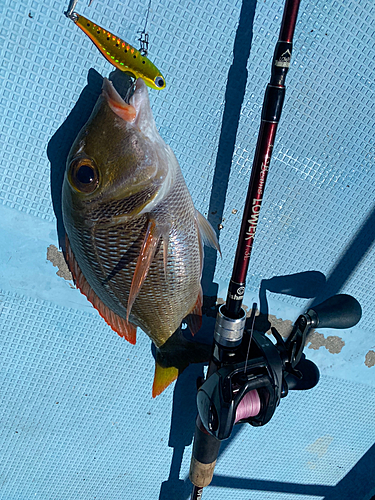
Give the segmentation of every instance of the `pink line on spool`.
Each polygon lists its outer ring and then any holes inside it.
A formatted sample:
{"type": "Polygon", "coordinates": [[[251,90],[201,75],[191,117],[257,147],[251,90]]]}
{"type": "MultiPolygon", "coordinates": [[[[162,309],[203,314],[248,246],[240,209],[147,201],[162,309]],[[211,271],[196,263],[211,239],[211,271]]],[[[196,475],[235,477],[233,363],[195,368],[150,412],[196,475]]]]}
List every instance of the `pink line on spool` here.
{"type": "Polygon", "coordinates": [[[254,389],[245,394],[245,395],[240,402],[237,408],[235,422],[244,419],[258,415],[260,411],[261,407],[260,398],[258,392],[254,389]]]}

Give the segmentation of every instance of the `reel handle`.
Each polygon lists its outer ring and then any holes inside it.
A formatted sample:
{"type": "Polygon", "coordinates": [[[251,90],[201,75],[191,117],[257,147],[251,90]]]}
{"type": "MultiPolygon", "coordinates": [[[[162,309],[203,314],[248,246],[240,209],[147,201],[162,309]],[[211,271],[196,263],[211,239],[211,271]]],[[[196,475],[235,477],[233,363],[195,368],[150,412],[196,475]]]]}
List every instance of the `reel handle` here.
{"type": "Polygon", "coordinates": [[[338,294],[315,306],[307,311],[307,315],[311,318],[312,322],[311,327],[343,329],[350,328],[356,325],[362,317],[362,310],[358,301],[352,296],[344,294],[338,294]]]}

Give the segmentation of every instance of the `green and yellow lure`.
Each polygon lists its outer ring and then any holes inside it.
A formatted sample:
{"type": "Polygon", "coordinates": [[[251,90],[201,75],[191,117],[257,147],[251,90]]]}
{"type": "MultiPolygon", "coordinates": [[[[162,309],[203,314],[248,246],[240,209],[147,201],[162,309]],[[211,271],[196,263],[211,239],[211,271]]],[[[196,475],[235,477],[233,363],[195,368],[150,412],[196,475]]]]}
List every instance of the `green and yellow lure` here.
{"type": "Polygon", "coordinates": [[[76,12],[72,12],[68,17],[74,21],[84,33],[88,36],[103,55],[111,64],[122,71],[131,73],[136,78],[141,77],[149,87],[159,90],[164,89],[166,85],[164,77],[153,63],[139,51],[121,39],[76,12]]]}

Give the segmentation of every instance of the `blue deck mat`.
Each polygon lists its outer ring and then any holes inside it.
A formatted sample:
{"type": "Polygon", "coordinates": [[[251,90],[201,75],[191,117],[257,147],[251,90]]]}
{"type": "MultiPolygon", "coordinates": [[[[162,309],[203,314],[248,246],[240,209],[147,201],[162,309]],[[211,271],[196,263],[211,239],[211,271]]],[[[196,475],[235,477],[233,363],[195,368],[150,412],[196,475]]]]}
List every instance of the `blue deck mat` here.
{"type": "MultiPolygon", "coordinates": [[[[137,345],[131,346],[113,332],[64,274],[56,275],[62,265],[58,251],[61,215],[59,185],[69,145],[87,118],[100,90],[100,75],[107,76],[113,69],[81,31],[62,14],[67,5],[62,1],[0,0],[0,264],[0,500],[146,500],[187,500],[191,489],[188,476],[195,416],[196,378],[203,372],[203,365],[192,365],[157,399],[151,397],[154,364],[149,337],[139,331],[137,345]]],[[[374,114],[375,6],[371,0],[301,2],[285,103],[274,149],[249,272],[245,304],[248,308],[267,297],[269,317],[286,329],[312,301],[318,302],[335,293],[350,293],[361,302],[364,317],[356,327],[346,330],[317,330],[305,352],[320,367],[321,381],[312,391],[291,394],[281,402],[271,422],[262,428],[237,426],[230,441],[223,443],[212,484],[204,490],[203,500],[369,500],[375,493],[375,342],[373,333],[375,274],[375,175],[374,114]],[[308,298],[281,294],[273,278],[290,276],[308,298]]],[[[204,213],[219,232],[223,259],[208,250],[204,278],[205,293],[225,298],[254,153],[262,103],[283,10],[282,0],[252,1],[152,0],[147,27],[150,38],[150,57],[166,76],[167,88],[160,92],[150,91],[151,105],[160,134],[176,153],[197,209],[204,213]]],[[[80,0],[76,10],[138,47],[137,31],[144,26],[148,3],[95,0],[90,8],[80,0]]]]}

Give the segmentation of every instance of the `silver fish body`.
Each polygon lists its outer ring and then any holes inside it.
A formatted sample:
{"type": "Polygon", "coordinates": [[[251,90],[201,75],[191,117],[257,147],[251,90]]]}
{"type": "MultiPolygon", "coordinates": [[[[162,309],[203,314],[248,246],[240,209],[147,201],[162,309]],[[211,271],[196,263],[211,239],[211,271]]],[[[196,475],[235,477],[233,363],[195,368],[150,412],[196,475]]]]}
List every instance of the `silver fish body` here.
{"type": "Polygon", "coordinates": [[[183,319],[191,313],[199,317],[201,298],[201,278],[204,241],[218,248],[216,237],[209,223],[196,211],[176,158],[170,147],[162,139],[157,131],[149,103],[147,86],[138,78],[135,91],[128,105],[123,101],[108,80],[104,79],[103,90],[90,118],[77,137],[69,154],[63,186],[63,217],[68,243],[68,262],[79,287],[116,332],[121,333],[122,329],[140,327],[160,348],[179,327],[183,319]]]}

